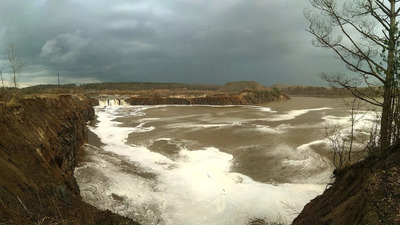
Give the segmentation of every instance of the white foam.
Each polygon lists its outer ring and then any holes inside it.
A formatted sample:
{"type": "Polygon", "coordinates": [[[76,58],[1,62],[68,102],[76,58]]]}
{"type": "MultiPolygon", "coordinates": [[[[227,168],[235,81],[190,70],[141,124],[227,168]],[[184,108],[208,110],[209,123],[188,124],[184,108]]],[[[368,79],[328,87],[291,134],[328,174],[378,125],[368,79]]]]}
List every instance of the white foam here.
{"type": "MultiPolygon", "coordinates": [[[[282,134],[284,133],[289,129],[295,128],[294,127],[288,124],[281,124],[275,127],[271,127],[266,125],[257,125],[255,126],[255,130],[262,132],[268,133],[271,134],[282,134]]],[[[252,129],[254,129],[253,127],[252,129]]]]}
{"type": "MultiPolygon", "coordinates": [[[[144,170],[156,175],[157,179],[145,179],[132,173],[121,172],[119,166],[108,162],[99,158],[77,169],[77,177],[83,176],[85,170],[92,169],[103,175],[91,176],[78,180],[85,200],[99,207],[110,209],[118,213],[140,219],[145,224],[207,224],[211,225],[238,224],[245,224],[249,218],[265,218],[272,222],[278,222],[288,224],[309,200],[322,192],[326,185],[308,184],[283,184],[275,185],[256,182],[244,175],[230,171],[233,159],[231,154],[224,153],[215,148],[208,148],[192,151],[181,149],[177,159],[173,160],[161,154],[151,151],[144,146],[126,145],[128,134],[134,132],[150,132],[155,128],[147,127],[143,123],[135,127],[122,127],[114,119],[124,115],[123,108],[113,107],[97,108],[98,122],[97,127],[89,127],[101,140],[105,145],[102,150],[119,155],[129,162],[137,165],[144,170]],[[113,194],[121,197],[123,202],[113,199],[113,194]]],[[[145,108],[131,108],[139,117],[145,108]]],[[[294,164],[307,163],[307,159],[297,162],[286,162],[294,164]]],[[[170,140],[168,137],[158,140],[170,140]]],[[[270,129],[264,126],[259,129],[270,129]]]]}
{"type": "Polygon", "coordinates": [[[262,106],[246,105],[241,107],[252,108],[253,108],[258,110],[264,112],[276,113],[276,111],[273,111],[271,108],[262,106]]]}
{"type": "MultiPolygon", "coordinates": [[[[343,142],[344,140],[348,140],[351,135],[352,123],[350,115],[341,117],[329,115],[322,118],[325,120],[325,126],[328,132],[329,137],[327,137],[326,142],[329,142],[329,138],[343,142]]],[[[354,116],[353,133],[354,137],[361,134],[368,135],[375,129],[379,129],[378,123],[379,113],[374,112],[370,111],[358,111],[354,116]]],[[[354,140],[353,150],[357,151],[358,150],[364,150],[366,143],[360,143],[356,141],[363,141],[356,138],[354,140]]]]}
{"type": "MultiPolygon", "coordinates": [[[[356,122],[356,126],[364,125],[362,126],[367,125],[369,126],[374,125],[379,117],[379,113],[378,113],[371,111],[360,111],[354,115],[354,119],[356,122]]],[[[351,123],[351,119],[350,115],[340,117],[338,116],[328,115],[321,118],[324,120],[329,123],[333,123],[343,125],[348,125],[351,123]]]]}
{"type": "Polygon", "coordinates": [[[139,133],[148,132],[149,132],[155,129],[155,127],[151,126],[148,127],[144,127],[145,123],[140,123],[139,125],[133,128],[133,132],[139,133]]]}
{"type": "Polygon", "coordinates": [[[173,139],[169,138],[160,138],[155,141],[170,141],[173,139]]]}
{"type": "Polygon", "coordinates": [[[291,120],[297,117],[305,114],[309,112],[315,111],[319,111],[333,109],[328,107],[327,107],[323,107],[321,108],[317,108],[298,110],[292,110],[283,114],[280,114],[274,115],[274,117],[266,119],[269,121],[280,121],[291,120]]]}
{"type": "Polygon", "coordinates": [[[144,118],[142,119],[138,120],[141,122],[150,122],[159,120],[161,118],[144,118]]]}
{"type": "Polygon", "coordinates": [[[173,123],[166,125],[166,127],[172,129],[187,128],[197,130],[197,129],[208,128],[219,128],[235,126],[241,126],[242,124],[238,122],[226,123],[210,123],[206,124],[202,123],[186,122],[184,123],[173,123]]]}
{"type": "MultiPolygon", "coordinates": [[[[284,131],[279,129],[274,128],[269,126],[263,125],[257,125],[255,126],[255,130],[266,133],[271,134],[279,134],[284,133],[284,131]]],[[[254,129],[254,128],[250,128],[253,129],[254,129]]]]}
{"type": "Polygon", "coordinates": [[[100,107],[109,106],[128,106],[129,104],[123,99],[99,99],[98,102],[99,100],[99,105],[100,107]]]}
{"type": "Polygon", "coordinates": [[[295,181],[299,182],[318,183],[328,183],[332,172],[334,169],[334,167],[330,160],[322,156],[315,152],[311,148],[312,146],[317,145],[327,146],[329,142],[325,139],[317,140],[297,147],[295,153],[290,155],[291,158],[282,161],[283,165],[295,166],[299,169],[298,171],[299,175],[295,181]]]}

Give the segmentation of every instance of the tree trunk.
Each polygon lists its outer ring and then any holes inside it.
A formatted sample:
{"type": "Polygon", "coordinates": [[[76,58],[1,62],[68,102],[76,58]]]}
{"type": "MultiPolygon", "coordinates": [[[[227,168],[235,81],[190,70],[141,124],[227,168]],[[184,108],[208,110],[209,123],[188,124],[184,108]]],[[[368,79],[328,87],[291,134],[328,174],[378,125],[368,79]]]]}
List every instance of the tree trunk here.
{"type": "MultiPolygon", "coordinates": [[[[384,95],[384,99],[382,111],[381,125],[380,130],[380,141],[381,149],[383,149],[387,148],[390,144],[391,117],[390,112],[391,114],[391,92],[387,89],[390,89],[390,87],[385,87],[384,95]]],[[[385,86],[387,85],[386,83],[385,86]]]]}
{"type": "Polygon", "coordinates": [[[396,2],[395,0],[390,0],[390,21],[389,40],[387,52],[387,66],[386,77],[384,87],[384,94],[383,99],[384,97],[382,112],[380,138],[381,149],[385,149],[391,144],[392,126],[392,122],[393,122],[391,113],[393,113],[392,102],[394,97],[392,94],[392,90],[394,82],[394,77],[395,55],[396,37],[395,39],[396,33],[396,10],[395,6],[396,2]]]}

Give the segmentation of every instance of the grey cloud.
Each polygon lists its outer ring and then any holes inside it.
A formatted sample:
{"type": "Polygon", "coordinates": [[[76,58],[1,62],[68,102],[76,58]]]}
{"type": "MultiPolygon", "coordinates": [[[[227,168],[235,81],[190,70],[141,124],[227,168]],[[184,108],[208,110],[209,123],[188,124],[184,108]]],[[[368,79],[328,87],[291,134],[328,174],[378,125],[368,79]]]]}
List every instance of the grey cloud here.
{"type": "Polygon", "coordinates": [[[85,38],[81,37],[81,32],[77,31],[74,33],[67,33],[59,35],[52,39],[47,41],[42,47],[41,51],[40,56],[44,58],[49,58],[50,62],[59,63],[67,63],[76,62],[79,58],[81,54],[81,50],[88,45],[90,40],[85,38]]]}
{"type": "Polygon", "coordinates": [[[49,82],[54,82],[53,75],[61,72],[66,80],[87,82],[88,80],[109,81],[141,81],[162,82],[223,83],[236,80],[255,80],[266,85],[277,83],[321,84],[315,73],[338,69],[339,65],[331,55],[311,45],[311,37],[305,30],[307,24],[302,15],[303,8],[307,5],[307,1],[273,0],[264,1],[248,0],[215,1],[157,0],[137,0],[133,1],[119,0],[112,1],[104,0],[85,1],[71,0],[15,0],[11,2],[0,1],[0,12],[4,18],[0,22],[0,43],[13,42],[27,63],[21,81],[34,82],[36,77],[42,83],[49,77],[49,82]]]}

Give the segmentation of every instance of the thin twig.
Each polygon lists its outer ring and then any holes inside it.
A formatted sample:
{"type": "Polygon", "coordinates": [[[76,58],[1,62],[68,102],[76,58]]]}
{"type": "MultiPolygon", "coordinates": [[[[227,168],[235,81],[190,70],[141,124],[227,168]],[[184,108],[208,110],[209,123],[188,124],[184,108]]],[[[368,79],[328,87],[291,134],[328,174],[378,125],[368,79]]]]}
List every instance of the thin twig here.
{"type": "Polygon", "coordinates": [[[62,215],[62,214],[56,204],[53,198],[52,200],[52,204],[53,202],[54,207],[57,211],[61,219],[63,224],[66,224],[62,215]]]}
{"type": "Polygon", "coordinates": [[[39,195],[38,189],[36,185],[35,184],[36,195],[37,193],[38,200],[42,209],[44,209],[43,206],[41,199],[39,195]]]}
{"type": "Polygon", "coordinates": [[[24,208],[28,213],[31,217],[31,214],[25,205],[20,198],[16,195],[17,198],[24,208]]]}

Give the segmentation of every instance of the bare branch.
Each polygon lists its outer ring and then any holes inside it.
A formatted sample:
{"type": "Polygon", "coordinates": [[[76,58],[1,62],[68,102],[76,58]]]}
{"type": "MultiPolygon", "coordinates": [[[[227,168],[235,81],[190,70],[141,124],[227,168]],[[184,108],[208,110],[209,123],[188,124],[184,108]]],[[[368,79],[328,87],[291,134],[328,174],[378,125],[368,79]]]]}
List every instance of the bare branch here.
{"type": "Polygon", "coordinates": [[[346,89],[351,92],[354,96],[370,104],[377,106],[382,107],[382,102],[381,102],[373,97],[359,90],[358,86],[359,86],[360,81],[355,79],[350,79],[346,78],[346,76],[342,74],[331,75],[325,74],[321,74],[320,77],[324,80],[328,82],[331,87],[336,89],[340,87],[346,89]]]}
{"type": "Polygon", "coordinates": [[[10,44],[7,50],[7,57],[9,65],[10,68],[12,73],[11,76],[12,81],[15,89],[16,88],[18,87],[18,76],[20,72],[25,64],[22,59],[18,54],[13,44],[10,44]]]}
{"type": "MultiPolygon", "coordinates": [[[[391,14],[391,10],[383,4],[384,3],[378,0],[374,0],[373,2],[383,11],[386,15],[387,16],[389,17],[391,14]]],[[[370,2],[371,8],[372,9],[372,1],[370,0],[368,0],[369,4],[370,2]]],[[[371,10],[373,11],[371,12],[375,12],[375,10],[371,10]]]]}
{"type": "Polygon", "coordinates": [[[321,16],[317,14],[313,14],[313,12],[309,10],[305,10],[304,14],[310,22],[310,25],[307,31],[315,36],[317,42],[313,42],[314,45],[320,47],[328,47],[335,51],[335,52],[343,62],[345,62],[349,69],[373,76],[383,83],[385,82],[385,79],[374,69],[377,68],[383,71],[386,70],[370,56],[375,56],[370,49],[363,51],[362,49],[348,33],[344,26],[346,24],[350,25],[377,44],[384,47],[382,43],[379,43],[379,39],[376,35],[374,36],[365,32],[349,20],[347,19],[343,20],[335,11],[332,5],[328,4],[323,10],[327,11],[329,6],[331,11],[329,22],[335,21],[335,26],[339,26],[342,32],[351,42],[354,47],[355,51],[341,44],[343,39],[339,37],[332,38],[332,34],[333,30],[331,25],[323,22],[321,16]],[[356,57],[367,63],[370,71],[363,69],[360,64],[361,60],[355,63],[351,62],[349,56],[356,57]]]}
{"type": "Polygon", "coordinates": [[[354,79],[347,79],[344,75],[330,76],[320,76],[329,82],[332,87],[338,86],[346,89],[356,97],[369,103],[376,106],[382,107],[382,111],[380,131],[380,143],[382,148],[385,148],[395,141],[400,134],[395,130],[398,123],[400,127],[400,121],[396,122],[399,115],[400,99],[400,91],[398,86],[400,77],[399,72],[400,62],[397,58],[400,37],[399,26],[400,9],[399,4],[400,0],[349,0],[339,6],[336,0],[309,0],[314,10],[309,9],[305,11],[305,17],[309,20],[310,25],[307,31],[314,35],[315,39],[313,44],[318,47],[331,48],[344,63],[349,70],[358,74],[358,80],[368,87],[369,92],[365,92],[358,88],[359,83],[354,83],[354,79]],[[369,80],[370,77],[379,82],[379,86],[383,87],[381,92],[369,80]],[[383,98],[382,102],[377,99],[379,96],[383,98]]]}

